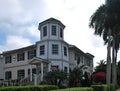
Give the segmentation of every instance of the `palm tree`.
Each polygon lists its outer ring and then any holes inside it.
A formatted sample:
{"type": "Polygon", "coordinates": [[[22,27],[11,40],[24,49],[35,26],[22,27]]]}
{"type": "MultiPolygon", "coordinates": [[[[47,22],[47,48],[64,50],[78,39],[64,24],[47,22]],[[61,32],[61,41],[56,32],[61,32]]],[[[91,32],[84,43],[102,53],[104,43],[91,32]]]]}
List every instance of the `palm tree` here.
{"type": "Polygon", "coordinates": [[[70,70],[69,79],[69,85],[70,87],[74,87],[78,85],[79,84],[81,79],[83,75],[83,70],[85,69],[85,65],[83,65],[75,67],[73,70],[70,70]]]}
{"type": "Polygon", "coordinates": [[[110,42],[111,42],[110,39],[111,31],[109,30],[111,30],[108,23],[109,19],[108,14],[106,12],[107,8],[105,4],[101,5],[91,17],[90,20],[91,18],[90,23],[90,25],[89,26],[95,29],[95,30],[94,34],[102,36],[100,35],[102,35],[104,40],[105,38],[110,41],[107,42],[108,43],[107,52],[107,80],[106,80],[108,85],[109,83],[110,85],[110,78],[111,74],[110,76],[111,72],[111,59],[110,52],[111,54],[110,47],[110,42]]]}
{"type": "Polygon", "coordinates": [[[96,72],[101,72],[101,71],[106,73],[106,61],[102,60],[99,61],[101,62],[97,62],[98,66],[96,66],[95,71],[96,72]]]}
{"type": "MultiPolygon", "coordinates": [[[[112,51],[113,55],[113,65],[114,63],[113,69],[116,70],[115,67],[116,67],[116,63],[115,61],[117,58],[117,53],[119,46],[118,46],[120,42],[119,40],[118,42],[118,39],[120,35],[120,31],[117,29],[120,29],[119,27],[120,25],[119,19],[120,21],[119,15],[120,17],[120,11],[118,7],[120,7],[120,1],[116,0],[106,0],[106,3],[100,6],[96,11],[91,17],[90,20],[91,18],[90,23],[90,27],[94,28],[95,30],[95,32],[94,33],[101,36],[101,34],[104,40],[106,44],[107,42],[108,47],[107,48],[108,52],[107,50],[107,76],[108,80],[107,78],[107,83],[110,83],[111,66],[111,50],[110,52],[111,48],[111,35],[113,39],[112,43],[113,51],[113,53],[112,51]],[[114,34],[116,33],[116,30],[118,35],[114,34]],[[117,35],[117,39],[116,37],[117,35]]],[[[115,71],[114,74],[115,76],[115,71]]]]}
{"type": "Polygon", "coordinates": [[[117,71],[116,70],[116,66],[117,54],[119,49],[120,39],[120,21],[119,23],[120,19],[119,17],[120,15],[120,9],[119,11],[120,5],[120,1],[118,0],[107,0],[106,3],[107,7],[109,7],[108,13],[111,13],[111,17],[112,15],[113,17],[111,21],[113,22],[111,29],[112,34],[111,32],[113,38],[112,41],[112,46],[111,44],[112,48],[112,74],[113,72],[112,77],[113,77],[112,81],[115,85],[117,81],[117,77],[116,73],[117,71]]]}
{"type": "Polygon", "coordinates": [[[104,60],[99,60],[101,61],[96,63],[100,66],[105,65],[106,65],[106,61],[104,60]]]}

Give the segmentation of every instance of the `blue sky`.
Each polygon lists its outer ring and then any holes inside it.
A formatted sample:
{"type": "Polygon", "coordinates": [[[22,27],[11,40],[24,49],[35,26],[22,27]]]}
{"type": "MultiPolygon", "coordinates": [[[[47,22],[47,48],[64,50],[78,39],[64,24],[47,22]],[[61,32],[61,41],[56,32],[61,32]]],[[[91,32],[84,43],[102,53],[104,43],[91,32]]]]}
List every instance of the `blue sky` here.
{"type": "MultiPolygon", "coordinates": [[[[94,58],[95,64],[100,60],[105,59],[106,59],[106,46],[104,46],[103,39],[98,36],[93,35],[94,30],[90,29],[88,25],[90,17],[98,7],[99,6],[105,2],[105,0],[0,0],[0,49],[1,53],[3,51],[11,50],[31,45],[31,44],[35,44],[35,42],[40,40],[40,34],[38,29],[38,25],[40,21],[41,22],[49,18],[53,17],[61,21],[66,27],[64,31],[64,40],[70,44],[74,44],[75,45],[83,51],[92,53],[96,57],[94,58]]],[[[119,54],[118,56],[118,60],[120,60],[119,54]]]]}

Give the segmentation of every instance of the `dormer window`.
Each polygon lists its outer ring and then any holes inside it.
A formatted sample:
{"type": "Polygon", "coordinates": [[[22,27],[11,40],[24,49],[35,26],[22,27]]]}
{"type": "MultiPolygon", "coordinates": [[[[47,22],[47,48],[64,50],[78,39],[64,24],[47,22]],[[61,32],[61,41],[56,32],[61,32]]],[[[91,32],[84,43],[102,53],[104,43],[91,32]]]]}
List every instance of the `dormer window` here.
{"type": "Polygon", "coordinates": [[[43,37],[47,36],[47,26],[44,26],[43,29],[43,37]]]}
{"type": "Polygon", "coordinates": [[[52,25],[51,29],[52,27],[52,35],[54,35],[55,37],[56,33],[56,26],[54,25],[52,25]]]}

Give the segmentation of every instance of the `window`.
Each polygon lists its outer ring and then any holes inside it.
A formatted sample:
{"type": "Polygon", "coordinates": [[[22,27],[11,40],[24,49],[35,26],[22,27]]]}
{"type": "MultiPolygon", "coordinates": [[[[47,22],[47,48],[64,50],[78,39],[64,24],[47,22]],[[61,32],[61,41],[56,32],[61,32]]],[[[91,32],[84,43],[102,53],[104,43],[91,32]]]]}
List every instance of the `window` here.
{"type": "Polygon", "coordinates": [[[58,54],[58,45],[56,44],[52,44],[52,54],[58,54]]]}
{"type": "Polygon", "coordinates": [[[68,73],[67,72],[67,67],[64,67],[64,72],[68,73]]]}
{"type": "Polygon", "coordinates": [[[47,36],[47,26],[43,27],[43,35],[44,37],[47,36]]]}
{"type": "Polygon", "coordinates": [[[78,56],[76,52],[74,55],[74,59],[77,60],[78,56]]]}
{"type": "Polygon", "coordinates": [[[52,66],[51,67],[52,72],[53,71],[57,71],[59,69],[58,65],[54,65],[52,66]]]}
{"type": "Polygon", "coordinates": [[[18,69],[17,74],[18,79],[21,79],[25,77],[25,71],[23,70],[19,70],[18,69]]]}
{"type": "Polygon", "coordinates": [[[90,66],[90,62],[91,61],[87,60],[87,65],[90,66]]]}
{"type": "MultiPolygon", "coordinates": [[[[36,74],[36,68],[33,68],[32,71],[33,74],[36,74]]],[[[30,75],[30,69],[28,69],[28,75],[30,75]]]]}
{"type": "Polygon", "coordinates": [[[12,76],[12,75],[11,71],[7,71],[6,73],[5,71],[5,79],[7,80],[11,80],[12,76]]]}
{"type": "Polygon", "coordinates": [[[68,48],[64,47],[64,55],[67,56],[67,49],[68,48]]]}
{"type": "Polygon", "coordinates": [[[11,56],[6,56],[5,59],[5,64],[10,63],[11,63],[11,56]]]}
{"type": "Polygon", "coordinates": [[[74,55],[74,60],[78,61],[78,59],[81,63],[82,61],[83,56],[82,58],[82,56],[76,53],[74,55]]]}
{"type": "Polygon", "coordinates": [[[63,35],[63,30],[64,29],[60,28],[60,36],[62,39],[63,35]]]}
{"type": "Polygon", "coordinates": [[[45,53],[45,47],[46,46],[42,45],[40,47],[40,55],[44,55],[45,53]]]}
{"type": "Polygon", "coordinates": [[[24,59],[24,53],[21,53],[17,54],[17,61],[23,61],[24,59]]]}
{"type": "Polygon", "coordinates": [[[82,64],[83,62],[83,56],[80,56],[80,60],[82,64]]]}
{"type": "Polygon", "coordinates": [[[31,58],[36,57],[36,50],[31,50],[29,51],[28,52],[28,59],[33,59],[31,58]]]}
{"type": "Polygon", "coordinates": [[[52,28],[52,35],[56,35],[56,26],[53,25],[52,28]]]}

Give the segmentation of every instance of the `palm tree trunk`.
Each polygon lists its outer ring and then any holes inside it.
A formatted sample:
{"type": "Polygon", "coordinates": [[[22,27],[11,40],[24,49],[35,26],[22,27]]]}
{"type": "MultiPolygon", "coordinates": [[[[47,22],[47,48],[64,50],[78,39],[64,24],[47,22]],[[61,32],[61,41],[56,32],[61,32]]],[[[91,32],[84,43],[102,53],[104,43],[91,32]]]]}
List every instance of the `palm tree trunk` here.
{"type": "Polygon", "coordinates": [[[111,38],[110,40],[111,32],[111,30],[109,30],[109,37],[107,49],[107,69],[106,82],[107,83],[109,87],[109,91],[110,91],[110,87],[111,79],[111,44],[110,46],[111,42],[111,38]]]}
{"type": "Polygon", "coordinates": [[[113,84],[117,84],[117,75],[116,72],[117,74],[116,67],[116,61],[117,57],[116,59],[117,55],[117,51],[115,49],[115,39],[113,37],[113,43],[112,47],[113,45],[112,52],[112,82],[113,84]]]}

